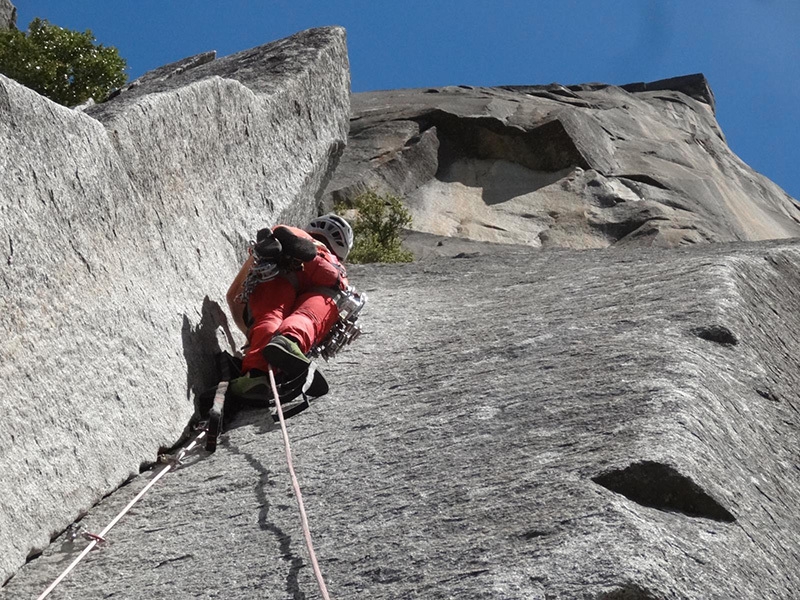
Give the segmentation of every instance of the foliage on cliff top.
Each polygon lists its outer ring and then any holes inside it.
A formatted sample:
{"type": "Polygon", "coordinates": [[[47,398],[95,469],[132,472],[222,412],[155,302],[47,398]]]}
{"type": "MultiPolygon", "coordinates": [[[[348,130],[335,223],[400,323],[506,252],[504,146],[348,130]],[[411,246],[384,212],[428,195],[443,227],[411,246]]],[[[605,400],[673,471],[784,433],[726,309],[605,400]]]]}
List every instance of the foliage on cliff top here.
{"type": "Polygon", "coordinates": [[[126,61],[120,57],[117,49],[97,44],[91,31],[78,32],[51,24],[47,21],[36,18],[30,24],[26,33],[13,28],[0,30],[0,72],[9,77],[62,105],[73,106],[92,98],[98,102],[105,100],[113,89],[120,87],[126,82],[126,61]]]}

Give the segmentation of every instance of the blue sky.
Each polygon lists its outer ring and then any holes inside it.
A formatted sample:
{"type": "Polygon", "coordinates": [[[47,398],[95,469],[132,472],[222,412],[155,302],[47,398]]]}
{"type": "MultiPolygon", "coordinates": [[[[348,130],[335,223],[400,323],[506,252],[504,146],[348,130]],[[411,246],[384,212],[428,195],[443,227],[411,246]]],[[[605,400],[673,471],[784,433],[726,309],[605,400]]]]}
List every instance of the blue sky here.
{"type": "Polygon", "coordinates": [[[197,53],[215,49],[222,56],[283,37],[310,27],[336,24],[347,28],[353,91],[462,84],[491,85],[601,82],[619,84],[704,72],[717,98],[717,117],[731,147],[743,160],[800,200],[800,185],[794,171],[800,159],[800,0],[516,0],[226,0],[139,0],[132,2],[101,0],[12,0],[18,10],[18,27],[23,30],[34,16],[74,29],[91,29],[100,43],[117,47],[128,62],[131,79],[154,67],[197,53]]]}

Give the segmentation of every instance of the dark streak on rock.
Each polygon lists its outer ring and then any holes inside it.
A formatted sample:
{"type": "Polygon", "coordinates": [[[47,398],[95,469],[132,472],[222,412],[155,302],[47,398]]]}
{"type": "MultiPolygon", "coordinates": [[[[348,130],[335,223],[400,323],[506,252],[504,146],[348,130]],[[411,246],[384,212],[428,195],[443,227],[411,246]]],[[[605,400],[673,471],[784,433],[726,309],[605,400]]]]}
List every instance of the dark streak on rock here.
{"type": "Polygon", "coordinates": [[[193,554],[187,554],[162,561],[155,566],[156,569],[161,567],[167,564],[195,557],[193,554]]]}
{"type": "Polygon", "coordinates": [[[779,402],[780,398],[769,388],[756,388],[756,392],[762,397],[768,400],[775,402],[779,402]]]}
{"type": "Polygon", "coordinates": [[[274,534],[279,544],[282,558],[290,563],[290,568],[286,578],[286,584],[285,588],[288,596],[294,600],[305,600],[306,596],[300,589],[298,579],[298,574],[303,565],[302,557],[293,554],[291,547],[293,539],[275,523],[269,520],[269,511],[270,505],[263,487],[270,482],[270,472],[257,460],[251,454],[241,451],[227,439],[222,441],[222,445],[232,452],[243,457],[259,475],[259,481],[255,488],[255,492],[260,508],[258,521],[260,529],[274,534]]]}
{"type": "Polygon", "coordinates": [[[545,531],[533,529],[528,531],[521,534],[521,537],[527,540],[529,540],[541,537],[547,536],[553,533],[550,531],[545,531]]]}
{"type": "Polygon", "coordinates": [[[604,593],[596,597],[596,600],[661,600],[666,597],[635,584],[625,584],[609,592],[604,593]]]}
{"type": "Polygon", "coordinates": [[[733,346],[738,344],[739,340],[731,330],[724,326],[720,325],[705,326],[697,327],[691,330],[692,334],[702,339],[726,346],[733,346]]]}
{"type": "Polygon", "coordinates": [[[367,571],[361,574],[376,583],[383,584],[388,584],[397,582],[403,580],[404,574],[396,569],[380,567],[379,568],[367,571]]]}
{"type": "Polygon", "coordinates": [[[643,461],[629,465],[623,469],[610,471],[593,478],[594,482],[641,505],[665,511],[682,513],[688,516],[705,518],[723,522],[734,522],[736,518],[693,481],[670,466],[652,461],[643,461]]]}
{"type": "Polygon", "coordinates": [[[655,187],[664,190],[669,190],[669,187],[659,181],[653,177],[645,174],[625,174],[623,175],[619,175],[618,177],[641,183],[655,187]]]}

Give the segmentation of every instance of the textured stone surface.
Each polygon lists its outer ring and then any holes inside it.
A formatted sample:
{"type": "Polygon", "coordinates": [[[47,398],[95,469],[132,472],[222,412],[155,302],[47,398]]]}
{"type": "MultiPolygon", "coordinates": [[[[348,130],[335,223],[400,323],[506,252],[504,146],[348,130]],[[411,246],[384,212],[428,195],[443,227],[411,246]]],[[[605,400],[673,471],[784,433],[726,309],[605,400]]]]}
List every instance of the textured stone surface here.
{"type": "Polygon", "coordinates": [[[16,9],[9,0],[0,0],[0,28],[11,28],[16,27],[16,9]]]}
{"type": "Polygon", "coordinates": [[[691,243],[782,238],[800,236],[800,213],[795,202],[776,185],[751,169],[731,152],[714,117],[714,97],[703,75],[695,75],[618,87],[601,84],[530,86],[491,88],[456,87],[359,93],[352,96],[351,141],[325,197],[329,200],[351,198],[367,187],[404,197],[412,212],[415,229],[435,234],[542,247],[592,248],[617,244],[668,247],[691,243]]]}
{"type": "Polygon", "coordinates": [[[373,190],[381,194],[396,194],[406,196],[433,178],[437,172],[439,143],[435,126],[422,132],[418,124],[412,121],[401,121],[382,124],[363,134],[363,141],[358,134],[351,138],[341,160],[344,167],[336,173],[335,189],[326,200],[323,211],[332,210],[334,202],[355,197],[366,191],[373,190]],[[386,148],[387,141],[392,145],[391,149],[386,148]]]}
{"type": "Polygon", "coordinates": [[[344,31],[338,27],[310,31],[211,63],[195,60],[155,73],[108,103],[77,112],[56,105],[8,79],[0,77],[0,237],[4,253],[0,265],[0,378],[4,386],[0,427],[0,581],[4,581],[57,533],[147,462],[154,461],[159,447],[176,443],[193,411],[193,394],[208,385],[213,351],[237,345],[221,307],[228,284],[244,259],[246,243],[256,229],[279,220],[303,219],[315,210],[315,197],[331,171],[346,137],[349,106],[349,74],[344,31]]]}
{"type": "Polygon", "coordinates": [[[150,71],[126,85],[112,94],[112,100],[121,94],[134,95],[133,92],[140,92],[147,93],[148,89],[151,90],[156,86],[168,86],[170,79],[177,77],[189,70],[216,60],[216,51],[210,51],[185,58],[150,71]]]}
{"type": "MultiPolygon", "coordinates": [[[[320,562],[333,598],[640,599],[793,599],[800,588],[798,433],[800,401],[800,244],[793,242],[701,245],[690,249],[500,250],[434,258],[411,265],[351,267],[352,280],[371,295],[363,337],[327,368],[332,393],[288,423],[320,562]]],[[[90,555],[53,596],[57,599],[142,598],[312,598],[318,595],[307,561],[278,430],[268,426],[263,412],[241,414],[214,456],[199,455],[183,469],[166,477],[114,531],[109,545],[90,555]]],[[[34,597],[86,543],[60,540],[12,579],[0,598],[34,597]]],[[[103,501],[81,524],[96,532],[147,482],[145,475],[103,501]]]]}
{"type": "Polygon", "coordinates": [[[348,109],[348,101],[342,99],[343,90],[349,89],[349,71],[343,29],[336,28],[310,30],[218,60],[209,61],[210,53],[179,61],[140,78],[111,101],[87,109],[87,113],[104,123],[133,180],[145,188],[146,195],[174,195],[176,190],[189,201],[199,192],[222,202],[226,200],[247,205],[242,226],[250,231],[253,215],[265,210],[288,221],[305,221],[316,212],[313,200],[320,194],[343,149],[341,111],[348,109]],[[286,99],[283,103],[274,102],[276,95],[286,99]],[[320,168],[320,152],[326,159],[320,168]],[[303,202],[289,202],[299,196],[303,202]]]}

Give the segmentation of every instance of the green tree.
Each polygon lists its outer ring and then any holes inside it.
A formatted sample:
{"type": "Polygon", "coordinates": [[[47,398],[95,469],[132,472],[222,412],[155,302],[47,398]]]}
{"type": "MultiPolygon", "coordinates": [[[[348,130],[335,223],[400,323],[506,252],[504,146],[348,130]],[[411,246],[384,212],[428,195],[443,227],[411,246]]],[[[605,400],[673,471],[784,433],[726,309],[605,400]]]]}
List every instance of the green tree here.
{"type": "Polygon", "coordinates": [[[410,225],[412,218],[400,199],[391,195],[381,196],[374,192],[370,191],[361,194],[349,203],[338,203],[335,208],[336,212],[343,213],[351,211],[356,214],[351,220],[355,238],[354,247],[348,256],[348,261],[354,263],[391,262],[411,262],[414,254],[402,248],[402,230],[410,225]]]}
{"type": "Polygon", "coordinates": [[[37,17],[30,23],[27,33],[12,28],[0,30],[0,72],[9,77],[62,105],[73,106],[92,98],[98,102],[104,101],[112,90],[123,85],[127,79],[125,72],[126,62],[120,57],[117,48],[96,44],[92,31],[79,32],[59,27],[37,17]]]}

